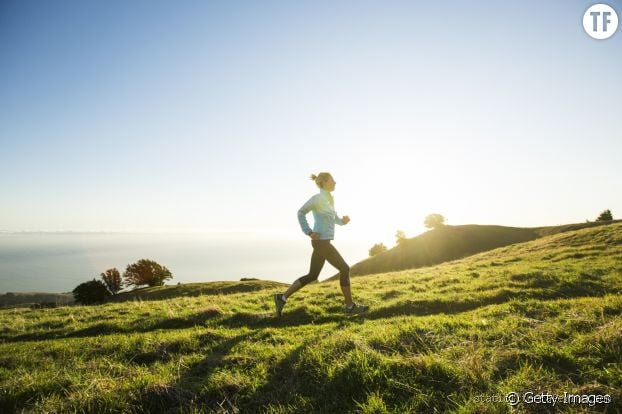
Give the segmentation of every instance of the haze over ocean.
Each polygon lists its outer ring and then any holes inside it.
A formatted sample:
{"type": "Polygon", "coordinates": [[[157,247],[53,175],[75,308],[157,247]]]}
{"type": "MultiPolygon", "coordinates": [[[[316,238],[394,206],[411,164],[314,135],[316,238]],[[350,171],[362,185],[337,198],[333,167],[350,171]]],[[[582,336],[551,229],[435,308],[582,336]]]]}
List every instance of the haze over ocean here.
{"type": "MultiPolygon", "coordinates": [[[[297,240],[266,239],[261,240],[245,237],[215,238],[203,235],[175,234],[105,234],[85,233],[81,234],[53,233],[0,233],[0,293],[13,292],[69,292],[80,283],[96,278],[107,269],[115,267],[122,273],[126,265],[143,258],[153,259],[172,270],[173,277],[167,284],[229,280],[236,281],[243,277],[253,277],[290,283],[308,272],[311,243],[303,237],[297,240]]],[[[367,253],[365,246],[338,241],[334,243],[352,263],[365,257],[367,253]]],[[[326,263],[319,280],[337,273],[335,269],[326,263]]]]}

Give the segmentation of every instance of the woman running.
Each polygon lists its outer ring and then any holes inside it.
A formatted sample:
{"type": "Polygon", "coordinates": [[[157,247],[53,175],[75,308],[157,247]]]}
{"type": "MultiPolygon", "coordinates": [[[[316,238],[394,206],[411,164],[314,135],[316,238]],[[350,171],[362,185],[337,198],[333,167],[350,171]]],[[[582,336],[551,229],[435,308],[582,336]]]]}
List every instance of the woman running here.
{"type": "Polygon", "coordinates": [[[311,197],[298,211],[298,220],[303,232],[310,237],[313,250],[309,273],[297,279],[288,289],[285,293],[277,293],[274,297],[277,316],[281,316],[283,307],[292,294],[307,284],[317,279],[326,260],[340,272],[340,286],[345,299],[345,312],[350,313],[359,313],[368,310],[368,306],[354,303],[351,296],[349,274],[350,268],[336,249],[330,242],[334,237],[334,224],[345,225],[350,221],[348,216],[339,217],[334,209],[334,202],[331,193],[335,188],[336,183],[330,173],[322,172],[318,175],[310,175],[312,179],[320,189],[319,193],[311,197]],[[309,211],[313,211],[314,225],[313,231],[309,226],[306,217],[309,211]]]}

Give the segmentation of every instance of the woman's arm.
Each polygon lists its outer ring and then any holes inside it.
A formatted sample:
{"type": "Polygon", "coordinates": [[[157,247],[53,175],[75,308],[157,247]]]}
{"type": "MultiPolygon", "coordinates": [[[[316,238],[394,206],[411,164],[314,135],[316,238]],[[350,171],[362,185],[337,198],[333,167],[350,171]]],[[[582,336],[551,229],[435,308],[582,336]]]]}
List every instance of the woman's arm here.
{"type": "Polygon", "coordinates": [[[350,220],[349,216],[338,217],[340,216],[335,212],[335,223],[341,225],[347,225],[350,220]]]}
{"type": "Polygon", "coordinates": [[[306,235],[309,235],[313,232],[309,225],[306,218],[306,214],[310,211],[315,207],[316,199],[317,195],[314,195],[299,209],[297,214],[299,223],[302,230],[306,235]]]}
{"type": "Polygon", "coordinates": [[[335,212],[335,217],[334,222],[339,225],[344,225],[343,221],[342,220],[336,211],[335,212]]]}

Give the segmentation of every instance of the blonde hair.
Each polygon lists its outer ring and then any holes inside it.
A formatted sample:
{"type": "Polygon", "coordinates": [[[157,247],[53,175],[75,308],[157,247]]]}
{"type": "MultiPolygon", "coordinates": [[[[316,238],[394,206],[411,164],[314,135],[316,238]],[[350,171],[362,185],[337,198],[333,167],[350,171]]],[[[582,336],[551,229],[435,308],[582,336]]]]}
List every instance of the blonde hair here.
{"type": "Polygon", "coordinates": [[[328,172],[321,172],[317,175],[313,174],[311,174],[310,179],[314,181],[319,188],[323,188],[323,184],[330,178],[332,177],[330,173],[328,172]]]}

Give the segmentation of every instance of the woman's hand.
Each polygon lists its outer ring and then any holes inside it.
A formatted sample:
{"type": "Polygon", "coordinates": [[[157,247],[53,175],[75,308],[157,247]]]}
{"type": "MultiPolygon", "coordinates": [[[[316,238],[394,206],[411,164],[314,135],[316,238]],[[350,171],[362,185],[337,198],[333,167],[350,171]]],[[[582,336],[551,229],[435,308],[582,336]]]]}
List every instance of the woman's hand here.
{"type": "Polygon", "coordinates": [[[342,219],[341,219],[344,225],[347,224],[350,220],[349,216],[343,216],[342,219]]]}
{"type": "Polygon", "coordinates": [[[320,235],[320,234],[316,232],[313,232],[309,234],[310,237],[314,240],[315,240],[319,239],[320,235]]]}

